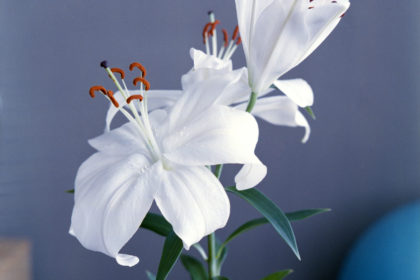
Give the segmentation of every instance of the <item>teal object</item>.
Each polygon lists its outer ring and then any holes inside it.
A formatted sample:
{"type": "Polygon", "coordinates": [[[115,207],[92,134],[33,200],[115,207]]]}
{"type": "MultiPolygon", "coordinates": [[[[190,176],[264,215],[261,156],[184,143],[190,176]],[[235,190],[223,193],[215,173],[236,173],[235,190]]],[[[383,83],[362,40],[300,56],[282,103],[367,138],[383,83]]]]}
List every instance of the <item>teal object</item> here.
{"type": "Polygon", "coordinates": [[[366,231],[357,242],[344,263],[338,280],[420,280],[420,201],[417,202],[407,205],[397,209],[383,217],[366,231]]]}

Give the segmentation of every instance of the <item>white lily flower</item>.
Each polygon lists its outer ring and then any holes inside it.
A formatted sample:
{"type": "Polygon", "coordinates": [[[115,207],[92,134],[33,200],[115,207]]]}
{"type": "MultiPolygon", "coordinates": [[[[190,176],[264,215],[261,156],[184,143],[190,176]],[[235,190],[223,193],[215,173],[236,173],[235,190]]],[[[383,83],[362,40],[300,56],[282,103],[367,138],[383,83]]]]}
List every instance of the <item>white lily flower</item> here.
{"type": "MultiPolygon", "coordinates": [[[[260,94],[269,88],[277,79],[300,63],[320,45],[336,26],[350,5],[349,0],[235,0],[238,22],[249,73],[249,83],[254,93],[260,94]]],[[[295,101],[295,93],[284,92],[295,101]]],[[[306,101],[300,104],[306,105],[311,102],[306,101]]],[[[294,87],[299,87],[298,83],[294,87]]]]}
{"type": "Polygon", "coordinates": [[[215,92],[222,92],[233,82],[229,79],[209,79],[186,88],[172,107],[167,110],[156,110],[149,114],[147,110],[147,96],[154,93],[143,91],[143,85],[148,89],[149,85],[143,76],[134,80],[141,83],[140,95],[131,95],[121,87],[113,72],[124,73],[116,68],[109,69],[104,62],[103,65],[120,90],[120,94],[127,96],[127,105],[132,111],[132,116],[120,105],[112,93],[99,86],[94,87],[90,94],[94,97],[94,90],[101,90],[104,94],[129,120],[127,124],[107,132],[100,136],[90,140],[89,144],[98,151],[85,161],[78,170],[75,182],[75,203],[72,216],[70,232],[88,249],[101,252],[115,258],[120,265],[133,266],[139,261],[137,257],[119,253],[121,249],[135,233],[154,201],[164,216],[171,224],[175,232],[182,240],[186,249],[203,237],[226,225],[230,212],[230,206],[225,190],[219,181],[205,165],[232,163],[246,164],[259,162],[254,153],[258,137],[258,127],[254,118],[248,113],[216,103],[215,92]],[[138,101],[141,114],[134,107],[133,103],[138,101]]]}
{"type": "MultiPolygon", "coordinates": [[[[302,79],[294,79],[290,80],[277,80],[274,85],[287,96],[268,96],[274,89],[270,88],[261,93],[251,113],[256,116],[272,124],[277,125],[295,127],[305,127],[305,133],[302,142],[305,143],[309,139],[310,133],[310,126],[303,114],[298,109],[298,107],[307,107],[313,105],[313,91],[307,82],[302,79]]],[[[248,70],[244,67],[236,70],[232,70],[231,61],[220,60],[212,55],[208,55],[201,51],[192,48],[189,53],[194,62],[194,68],[182,77],[182,83],[183,87],[187,87],[194,83],[218,76],[222,76],[238,82],[233,83],[223,92],[215,93],[219,96],[217,102],[224,105],[233,106],[242,110],[246,109],[247,103],[252,90],[249,86],[248,81],[248,70]],[[220,65],[229,65],[221,68],[220,65]]],[[[156,103],[165,106],[163,98],[161,103],[156,99],[156,103]]]]}

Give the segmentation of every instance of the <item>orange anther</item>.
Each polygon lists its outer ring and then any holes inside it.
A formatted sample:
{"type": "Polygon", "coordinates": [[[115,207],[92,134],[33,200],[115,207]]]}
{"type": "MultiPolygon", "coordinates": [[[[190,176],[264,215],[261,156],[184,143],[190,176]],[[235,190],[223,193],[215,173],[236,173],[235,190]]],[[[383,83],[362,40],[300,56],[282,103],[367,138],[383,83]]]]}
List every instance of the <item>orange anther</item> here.
{"type": "Polygon", "coordinates": [[[233,33],[232,40],[235,40],[237,37],[239,32],[239,28],[240,27],[236,26],[233,33]]]}
{"type": "Polygon", "coordinates": [[[223,34],[224,38],[224,47],[227,47],[228,45],[228,34],[226,29],[222,29],[223,34]]]}
{"type": "Polygon", "coordinates": [[[113,94],[113,91],[109,90],[108,90],[106,95],[108,96],[114,106],[117,108],[119,107],[119,104],[115,98],[113,94]]]}
{"type": "Polygon", "coordinates": [[[125,78],[125,74],[123,70],[119,68],[111,68],[111,70],[113,73],[117,73],[120,74],[122,80],[123,79],[125,78]]]}
{"type": "Polygon", "coordinates": [[[138,77],[133,80],[133,85],[136,86],[137,86],[138,81],[139,82],[144,83],[142,84],[146,87],[145,88],[146,91],[150,89],[150,83],[145,79],[141,77],[138,77]]]}
{"type": "Polygon", "coordinates": [[[146,75],[146,71],[145,67],[141,64],[137,62],[134,62],[130,64],[129,69],[131,71],[133,71],[134,68],[138,68],[142,73],[142,77],[145,77],[146,75]]]}
{"type": "Polygon", "coordinates": [[[241,44],[242,40],[241,37],[238,37],[236,44],[237,45],[241,44]]]}
{"type": "Polygon", "coordinates": [[[96,97],[95,96],[95,91],[101,91],[105,96],[107,93],[106,89],[102,86],[96,85],[98,86],[94,86],[90,88],[89,93],[92,98],[96,97]]]}
{"type": "Polygon", "coordinates": [[[206,39],[208,35],[209,31],[209,29],[212,25],[212,23],[208,22],[210,23],[208,23],[204,26],[202,34],[203,38],[203,42],[204,44],[206,43],[206,39]]]}
{"type": "Polygon", "coordinates": [[[215,22],[211,23],[211,30],[209,32],[210,35],[213,36],[215,28],[216,28],[217,24],[220,24],[220,21],[219,20],[215,20],[215,22]]]}
{"type": "Polygon", "coordinates": [[[143,96],[141,95],[134,95],[130,96],[126,101],[128,105],[131,101],[136,99],[137,100],[143,101],[141,100],[143,100],[143,96]]]}

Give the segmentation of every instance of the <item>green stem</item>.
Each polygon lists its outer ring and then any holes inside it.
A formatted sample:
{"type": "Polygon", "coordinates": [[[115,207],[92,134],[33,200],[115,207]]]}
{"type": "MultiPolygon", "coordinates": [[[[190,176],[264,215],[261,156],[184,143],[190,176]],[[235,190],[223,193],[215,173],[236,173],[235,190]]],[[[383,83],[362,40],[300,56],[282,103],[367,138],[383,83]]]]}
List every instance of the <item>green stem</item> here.
{"type": "MultiPolygon", "coordinates": [[[[216,238],[215,233],[213,233],[208,236],[208,268],[209,278],[210,280],[214,277],[215,277],[219,276],[217,264],[216,251],[216,238]]],[[[223,166],[224,165],[220,164],[215,166],[214,175],[219,179],[221,175],[223,167],[223,166]]]]}
{"type": "Polygon", "coordinates": [[[246,110],[246,112],[249,112],[250,113],[253,109],[257,100],[257,94],[253,92],[252,92],[250,96],[246,110]]]}
{"type": "MultiPolygon", "coordinates": [[[[219,276],[220,272],[218,271],[216,246],[216,238],[215,233],[213,233],[208,236],[208,268],[209,278],[210,280],[215,277],[219,276]]],[[[246,110],[246,112],[251,112],[253,109],[257,100],[257,94],[253,92],[252,91],[246,110]]],[[[215,168],[214,172],[215,176],[219,179],[221,175],[223,167],[223,166],[224,165],[220,164],[215,167],[215,168]]]]}
{"type": "Polygon", "coordinates": [[[215,277],[219,276],[217,270],[217,260],[215,255],[216,253],[216,240],[215,233],[213,233],[208,236],[208,266],[209,278],[210,280],[214,277],[215,277]]]}

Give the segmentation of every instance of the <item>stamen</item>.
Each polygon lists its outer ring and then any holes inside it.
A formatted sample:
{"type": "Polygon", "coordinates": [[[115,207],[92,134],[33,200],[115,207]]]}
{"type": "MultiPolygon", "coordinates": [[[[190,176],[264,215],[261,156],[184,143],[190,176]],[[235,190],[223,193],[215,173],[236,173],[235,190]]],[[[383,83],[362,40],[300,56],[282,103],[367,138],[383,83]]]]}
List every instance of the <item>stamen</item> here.
{"type": "Polygon", "coordinates": [[[98,86],[94,86],[90,88],[89,93],[92,98],[96,97],[95,96],[95,91],[101,91],[105,96],[107,93],[106,89],[102,86],[96,85],[98,86]]]}
{"type": "Polygon", "coordinates": [[[216,28],[217,24],[220,24],[220,21],[219,20],[215,20],[212,24],[211,22],[211,31],[210,29],[209,33],[212,37],[214,35],[214,31],[216,28]]]}
{"type": "Polygon", "coordinates": [[[141,77],[138,77],[133,80],[133,85],[136,86],[137,86],[137,83],[140,82],[144,84],[145,88],[146,91],[150,89],[150,83],[145,79],[141,77]]]}
{"type": "Polygon", "coordinates": [[[119,68],[111,68],[111,71],[114,73],[119,73],[121,77],[121,79],[124,79],[125,78],[125,74],[123,70],[119,68]]]}
{"type": "Polygon", "coordinates": [[[242,40],[241,37],[238,37],[236,44],[237,45],[241,44],[242,40]]]}
{"type": "Polygon", "coordinates": [[[137,100],[141,101],[143,100],[143,96],[141,95],[133,95],[131,96],[126,100],[127,104],[131,104],[129,103],[133,100],[137,100]]]}
{"type": "Polygon", "coordinates": [[[100,66],[104,68],[108,68],[108,62],[105,60],[101,62],[100,65],[100,66]]]}
{"type": "Polygon", "coordinates": [[[232,40],[235,40],[238,35],[239,31],[239,27],[237,26],[236,26],[233,33],[232,40]]]}
{"type": "Polygon", "coordinates": [[[346,14],[347,13],[343,13],[340,17],[341,18],[343,18],[346,14]]]}
{"type": "Polygon", "coordinates": [[[115,98],[113,94],[113,91],[109,90],[108,90],[106,95],[108,96],[114,106],[117,108],[119,107],[119,104],[115,98]]]}
{"type": "Polygon", "coordinates": [[[146,71],[145,67],[141,64],[137,62],[132,62],[134,63],[130,64],[129,69],[131,71],[133,71],[134,68],[138,68],[142,73],[142,77],[145,77],[146,75],[146,71]]]}
{"type": "Polygon", "coordinates": [[[226,48],[228,45],[228,34],[226,29],[222,29],[223,34],[224,38],[224,47],[226,48]]]}
{"type": "Polygon", "coordinates": [[[203,38],[203,43],[205,44],[209,33],[209,29],[212,25],[212,23],[208,22],[210,23],[208,23],[204,26],[202,34],[203,38]]]}

